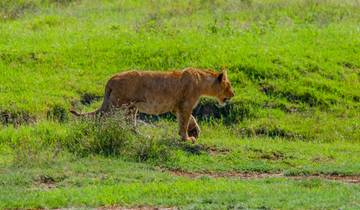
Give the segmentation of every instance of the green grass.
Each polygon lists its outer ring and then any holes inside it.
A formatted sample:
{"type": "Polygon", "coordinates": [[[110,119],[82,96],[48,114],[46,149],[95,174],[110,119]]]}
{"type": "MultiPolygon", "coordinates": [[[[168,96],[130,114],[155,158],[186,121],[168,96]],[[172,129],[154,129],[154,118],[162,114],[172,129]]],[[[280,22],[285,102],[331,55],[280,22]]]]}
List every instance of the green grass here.
{"type": "Polygon", "coordinates": [[[136,206],[140,205],[153,206],[178,206],[186,209],[201,208],[205,209],[212,208],[218,209],[239,207],[248,208],[311,208],[316,209],[320,208],[333,209],[338,208],[355,209],[359,207],[359,196],[360,190],[358,185],[345,184],[317,179],[295,180],[284,178],[272,178],[256,180],[244,180],[233,178],[229,179],[225,178],[213,179],[205,176],[198,179],[193,179],[174,177],[167,173],[160,172],[154,167],[139,163],[132,163],[114,158],[95,156],[74,159],[70,156],[63,154],[50,166],[45,164],[29,167],[9,167],[1,173],[0,208],[33,208],[80,207],[87,206],[91,207],[116,205],[123,206],[136,206]]]}
{"type": "Polygon", "coordinates": [[[48,191],[43,191],[35,190],[29,193],[10,192],[4,196],[7,203],[1,204],[5,207],[44,207],[73,206],[79,207],[84,206],[96,206],[116,204],[127,206],[136,205],[159,206],[178,206],[187,209],[202,209],[245,208],[300,208],[323,208],[334,209],[338,207],[349,209],[355,209],[359,207],[358,199],[359,193],[359,186],[344,186],[334,183],[329,183],[317,180],[296,182],[281,179],[277,179],[254,181],[247,181],[223,180],[197,180],[193,181],[187,180],[181,180],[170,182],[161,183],[157,182],[141,184],[137,183],[114,185],[97,185],[81,188],[75,188],[59,189],[48,191]],[[17,199],[20,195],[23,199],[17,199]],[[317,193],[322,190],[324,193],[317,193]],[[343,202],[343,206],[338,204],[343,202]]]}
{"type": "MultiPolygon", "coordinates": [[[[326,175],[347,176],[360,174],[359,148],[352,143],[341,142],[331,143],[316,143],[259,137],[249,139],[236,137],[232,130],[221,126],[202,126],[204,135],[196,145],[179,141],[176,136],[176,123],[166,121],[154,124],[155,128],[146,126],[137,129],[150,137],[134,136],[138,141],[129,141],[111,134],[119,132],[116,127],[107,127],[106,131],[97,131],[109,141],[91,142],[93,134],[86,129],[81,138],[74,138],[74,132],[78,135],[83,127],[75,123],[80,131],[74,131],[72,125],[60,126],[56,123],[41,123],[33,127],[24,126],[15,130],[11,128],[4,129],[2,133],[12,137],[12,143],[8,141],[2,144],[0,159],[1,168],[0,173],[1,186],[0,201],[2,208],[25,208],[90,207],[116,205],[123,206],[176,206],[187,209],[198,208],[232,208],[236,207],[253,208],[328,208],[358,208],[360,190],[358,184],[350,184],[338,181],[328,181],[317,178],[294,180],[291,176],[326,175]],[[244,180],[236,177],[211,178],[210,174],[225,174],[234,172],[282,173],[285,177],[244,180]],[[199,178],[193,179],[174,176],[168,173],[172,170],[204,174],[199,178]],[[107,142],[112,142],[112,151],[119,151],[119,154],[109,153],[107,142]],[[89,144],[80,141],[89,137],[89,144]],[[66,149],[69,142],[73,147],[66,149]],[[141,140],[148,137],[147,141],[141,140]],[[79,140],[78,144],[73,140],[79,140]]],[[[92,121],[84,125],[92,125],[92,121]]]]}
{"type": "MultiPolygon", "coordinates": [[[[132,162],[145,162],[151,165],[166,169],[205,173],[222,172],[246,172],[281,173],[288,175],[314,175],[318,174],[337,175],[360,175],[360,160],[358,155],[360,148],[352,143],[342,142],[326,143],[306,142],[297,140],[291,141],[281,138],[274,139],[266,137],[246,138],[240,137],[231,129],[220,126],[214,126],[210,127],[203,125],[203,135],[196,144],[180,141],[176,133],[176,123],[166,121],[156,124],[152,127],[144,126],[137,129],[141,136],[135,134],[131,131],[122,130],[122,126],[109,126],[108,122],[97,127],[92,123],[73,123],[67,126],[60,126],[55,123],[42,123],[34,127],[24,127],[16,129],[10,128],[3,130],[1,139],[5,155],[14,156],[14,160],[6,165],[10,166],[14,164],[22,166],[40,164],[44,162],[50,164],[57,152],[68,151],[80,158],[90,155],[118,156],[122,159],[132,162]]],[[[109,122],[116,124],[112,118],[109,122]]],[[[2,162],[6,163],[5,158],[2,162]]]]}
{"type": "Polygon", "coordinates": [[[91,207],[115,205],[124,206],[176,206],[188,209],[260,208],[303,209],[358,209],[360,204],[358,185],[320,179],[310,180],[295,180],[286,176],[299,175],[360,175],[359,143],[360,137],[360,6],[357,0],[298,0],[294,1],[276,0],[263,1],[255,0],[135,1],[63,0],[4,0],[0,4],[0,208],[24,208],[91,207]],[[164,71],[189,67],[219,69],[226,67],[236,95],[231,104],[224,108],[217,107],[212,100],[202,100],[195,113],[201,124],[202,134],[196,145],[178,141],[176,123],[170,118],[161,120],[149,126],[131,127],[119,115],[102,122],[88,121],[74,121],[67,111],[71,108],[83,111],[93,110],[99,106],[106,81],[115,73],[131,69],[164,71]],[[228,177],[217,179],[210,177],[194,179],[172,176],[168,169],[201,174],[239,172],[282,173],[286,177],[245,180],[228,177]],[[207,116],[206,109],[210,110],[211,116],[207,116]]]}

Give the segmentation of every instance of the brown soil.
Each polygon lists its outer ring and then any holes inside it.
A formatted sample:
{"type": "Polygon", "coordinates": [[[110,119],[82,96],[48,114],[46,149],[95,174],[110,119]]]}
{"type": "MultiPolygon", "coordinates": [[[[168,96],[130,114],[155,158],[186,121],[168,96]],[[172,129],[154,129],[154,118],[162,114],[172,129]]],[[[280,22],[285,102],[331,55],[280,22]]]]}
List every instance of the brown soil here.
{"type": "Polygon", "coordinates": [[[175,176],[181,176],[195,179],[196,178],[204,177],[219,178],[229,178],[250,179],[273,178],[280,177],[299,180],[304,179],[315,179],[313,178],[338,181],[350,183],[360,184],[360,175],[351,175],[347,176],[341,175],[326,175],[322,174],[310,175],[305,175],[287,176],[281,173],[270,173],[248,172],[221,172],[217,173],[213,172],[209,173],[189,172],[187,172],[176,170],[171,170],[173,171],[169,171],[169,173],[175,176]]]}
{"type": "Polygon", "coordinates": [[[96,208],[99,210],[176,210],[179,208],[173,207],[151,207],[147,206],[135,207],[128,208],[116,206],[108,206],[110,207],[106,207],[96,208]]]}

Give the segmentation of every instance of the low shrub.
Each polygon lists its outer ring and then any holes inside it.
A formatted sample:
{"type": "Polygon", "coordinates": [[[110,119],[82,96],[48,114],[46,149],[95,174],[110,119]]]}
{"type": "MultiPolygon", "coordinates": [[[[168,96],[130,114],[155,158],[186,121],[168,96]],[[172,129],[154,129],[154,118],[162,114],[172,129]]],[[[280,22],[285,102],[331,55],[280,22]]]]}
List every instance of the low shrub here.
{"type": "Polygon", "coordinates": [[[68,136],[64,139],[63,144],[68,150],[81,156],[93,154],[98,154],[108,156],[120,156],[126,159],[129,159],[137,161],[145,161],[151,159],[163,159],[167,157],[167,154],[165,146],[160,144],[158,138],[147,137],[141,134],[138,128],[134,126],[132,122],[129,121],[121,111],[116,111],[104,117],[98,118],[84,118],[71,122],[69,127],[68,136]]]}
{"type": "Polygon", "coordinates": [[[67,110],[62,106],[60,105],[55,105],[49,110],[48,110],[47,114],[47,118],[51,120],[54,120],[60,122],[67,122],[69,118],[67,110]]]}

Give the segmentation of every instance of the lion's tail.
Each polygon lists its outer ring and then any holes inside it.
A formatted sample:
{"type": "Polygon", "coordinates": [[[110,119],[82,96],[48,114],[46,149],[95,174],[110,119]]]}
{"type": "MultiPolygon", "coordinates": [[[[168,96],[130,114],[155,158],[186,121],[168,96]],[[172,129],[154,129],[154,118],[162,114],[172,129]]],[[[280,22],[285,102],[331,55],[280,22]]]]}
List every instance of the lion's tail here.
{"type": "Polygon", "coordinates": [[[92,112],[84,113],[80,113],[74,110],[70,110],[70,112],[74,115],[79,117],[80,116],[93,116],[102,115],[110,110],[110,99],[111,89],[107,87],[105,90],[104,99],[102,104],[100,108],[92,112]]]}

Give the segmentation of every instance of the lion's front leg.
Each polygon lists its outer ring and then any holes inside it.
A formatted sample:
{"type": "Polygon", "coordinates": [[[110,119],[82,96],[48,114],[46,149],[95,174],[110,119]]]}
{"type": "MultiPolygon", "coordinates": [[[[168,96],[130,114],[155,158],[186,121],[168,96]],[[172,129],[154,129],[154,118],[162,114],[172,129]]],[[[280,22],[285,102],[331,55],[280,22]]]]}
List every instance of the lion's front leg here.
{"type": "Polygon", "coordinates": [[[196,120],[194,116],[192,114],[190,117],[188,129],[188,135],[191,137],[198,138],[199,136],[201,131],[199,125],[198,125],[196,120]]]}
{"type": "Polygon", "coordinates": [[[187,111],[179,111],[178,110],[177,115],[179,126],[179,135],[181,136],[182,140],[187,141],[191,141],[194,143],[195,141],[195,137],[191,136],[192,137],[189,137],[188,132],[189,123],[191,114],[191,112],[187,111]]]}

